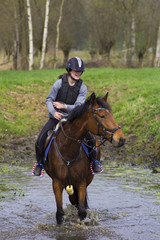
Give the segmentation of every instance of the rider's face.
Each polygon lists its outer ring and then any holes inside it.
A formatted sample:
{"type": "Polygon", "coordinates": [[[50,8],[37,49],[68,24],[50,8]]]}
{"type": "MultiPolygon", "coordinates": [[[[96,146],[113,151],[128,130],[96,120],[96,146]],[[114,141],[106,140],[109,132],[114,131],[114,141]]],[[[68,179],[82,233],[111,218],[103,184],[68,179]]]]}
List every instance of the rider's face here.
{"type": "Polygon", "coordinates": [[[80,77],[82,73],[80,70],[80,72],[72,70],[70,73],[73,78],[77,80],[79,80],[80,77]]]}

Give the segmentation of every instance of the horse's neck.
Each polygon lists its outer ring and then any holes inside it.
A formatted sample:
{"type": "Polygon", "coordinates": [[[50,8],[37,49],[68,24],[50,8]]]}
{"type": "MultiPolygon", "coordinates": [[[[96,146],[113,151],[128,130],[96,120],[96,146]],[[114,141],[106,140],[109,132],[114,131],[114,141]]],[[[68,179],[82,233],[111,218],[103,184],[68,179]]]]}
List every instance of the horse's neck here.
{"type": "Polygon", "coordinates": [[[85,128],[85,123],[78,120],[75,120],[75,121],[71,123],[67,122],[61,130],[56,140],[58,147],[61,153],[65,153],[65,157],[68,162],[70,159],[74,159],[78,152],[79,152],[80,148],[81,145],[80,145],[78,140],[83,140],[84,137],[87,132],[85,128]]]}
{"type": "Polygon", "coordinates": [[[65,131],[67,135],[68,136],[75,139],[80,140],[82,140],[86,134],[87,132],[87,130],[85,126],[86,126],[86,121],[84,120],[82,121],[81,119],[78,119],[74,120],[74,121],[70,123],[71,122],[66,123],[65,130],[65,131]]]}

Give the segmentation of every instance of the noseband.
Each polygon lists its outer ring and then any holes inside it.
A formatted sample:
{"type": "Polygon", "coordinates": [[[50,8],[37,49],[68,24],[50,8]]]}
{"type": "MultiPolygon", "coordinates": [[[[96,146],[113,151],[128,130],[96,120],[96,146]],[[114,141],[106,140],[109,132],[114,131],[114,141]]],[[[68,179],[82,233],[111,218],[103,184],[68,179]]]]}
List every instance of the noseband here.
{"type": "Polygon", "coordinates": [[[119,129],[122,127],[118,126],[116,128],[112,129],[107,128],[103,126],[103,125],[99,120],[96,115],[95,112],[99,110],[105,110],[105,111],[108,109],[104,108],[99,108],[93,109],[93,105],[91,105],[91,109],[95,119],[97,122],[97,135],[101,135],[98,133],[100,133],[99,131],[100,127],[102,128],[104,135],[103,139],[104,138],[105,140],[109,140],[112,144],[113,136],[113,134],[119,129]],[[110,137],[107,137],[107,133],[111,134],[110,135],[110,137]]]}

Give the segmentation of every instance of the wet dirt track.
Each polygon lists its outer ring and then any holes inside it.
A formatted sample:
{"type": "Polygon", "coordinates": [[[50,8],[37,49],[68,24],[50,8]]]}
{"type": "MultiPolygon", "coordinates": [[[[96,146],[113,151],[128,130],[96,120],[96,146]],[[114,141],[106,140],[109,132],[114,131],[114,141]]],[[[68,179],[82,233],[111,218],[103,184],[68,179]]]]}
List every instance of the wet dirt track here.
{"type": "Polygon", "coordinates": [[[69,205],[68,196],[64,190],[64,198],[65,220],[62,226],[56,225],[55,215],[56,209],[54,196],[52,192],[51,179],[45,174],[44,178],[35,177],[31,175],[31,169],[26,169],[18,168],[16,173],[13,173],[0,175],[1,184],[10,185],[10,191],[1,192],[0,207],[1,214],[0,219],[0,239],[21,240],[35,239],[44,240],[50,239],[61,240],[91,240],[98,239],[102,240],[106,239],[121,240],[160,240],[160,191],[153,187],[159,185],[159,174],[151,174],[150,170],[134,169],[130,173],[130,169],[125,170],[113,168],[106,168],[103,173],[95,176],[94,180],[88,188],[88,193],[90,210],[88,210],[87,219],[81,223],[77,217],[77,210],[69,205]]]}

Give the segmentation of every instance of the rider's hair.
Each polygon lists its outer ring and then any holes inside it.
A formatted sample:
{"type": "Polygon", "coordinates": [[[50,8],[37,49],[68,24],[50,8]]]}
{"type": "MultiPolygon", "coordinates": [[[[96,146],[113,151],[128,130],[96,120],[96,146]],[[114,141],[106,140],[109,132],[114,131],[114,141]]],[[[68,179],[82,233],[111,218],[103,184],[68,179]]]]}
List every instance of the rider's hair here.
{"type": "Polygon", "coordinates": [[[65,72],[66,73],[64,73],[60,75],[59,75],[58,79],[59,79],[63,78],[61,77],[65,75],[69,75],[69,74],[65,72]]]}

